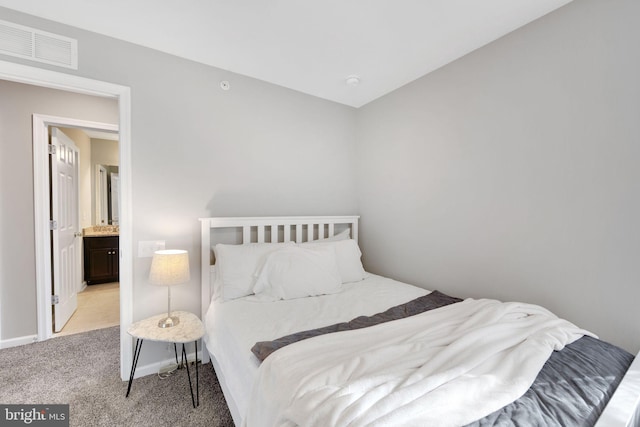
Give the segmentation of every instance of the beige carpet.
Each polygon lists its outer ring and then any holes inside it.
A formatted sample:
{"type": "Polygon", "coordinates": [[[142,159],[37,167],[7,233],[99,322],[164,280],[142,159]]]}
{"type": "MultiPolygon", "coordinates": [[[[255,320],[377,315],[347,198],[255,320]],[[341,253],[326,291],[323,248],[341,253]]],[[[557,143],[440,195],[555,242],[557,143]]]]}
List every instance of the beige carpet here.
{"type": "Polygon", "coordinates": [[[0,350],[0,401],[4,404],[50,404],[61,403],[70,404],[70,425],[81,427],[118,426],[234,426],[211,364],[200,367],[200,406],[193,409],[186,374],[182,369],[166,379],[153,375],[134,380],[130,396],[126,399],[127,382],[121,381],[119,373],[119,327],[112,327],[67,336],[57,337],[46,341],[0,350]]]}

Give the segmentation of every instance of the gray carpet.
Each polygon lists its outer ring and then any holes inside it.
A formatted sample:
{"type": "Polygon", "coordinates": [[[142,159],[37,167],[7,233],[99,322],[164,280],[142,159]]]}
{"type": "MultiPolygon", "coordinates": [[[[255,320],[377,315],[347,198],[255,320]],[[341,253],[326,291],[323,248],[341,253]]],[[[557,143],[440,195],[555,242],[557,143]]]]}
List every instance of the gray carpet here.
{"type": "Polygon", "coordinates": [[[188,380],[184,371],[178,371],[166,379],[161,379],[155,375],[135,379],[130,396],[125,398],[127,383],[121,380],[119,374],[119,326],[69,336],[65,336],[23,346],[0,350],[0,404],[48,404],[61,403],[70,404],[70,425],[81,427],[106,426],[234,426],[211,364],[200,366],[200,406],[194,409],[191,402],[188,380]]]}

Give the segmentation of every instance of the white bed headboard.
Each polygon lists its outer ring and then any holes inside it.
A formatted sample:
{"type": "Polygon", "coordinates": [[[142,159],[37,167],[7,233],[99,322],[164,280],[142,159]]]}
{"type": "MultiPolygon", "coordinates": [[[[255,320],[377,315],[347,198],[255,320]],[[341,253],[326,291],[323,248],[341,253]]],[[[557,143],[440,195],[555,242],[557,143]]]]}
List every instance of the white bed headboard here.
{"type": "Polygon", "coordinates": [[[219,242],[212,242],[211,233],[213,229],[235,229],[241,232],[239,241],[233,242],[239,244],[295,241],[299,243],[307,241],[324,239],[333,236],[342,228],[349,228],[351,232],[351,238],[358,241],[358,222],[359,216],[302,216],[300,217],[229,217],[201,218],[201,317],[204,318],[213,294],[213,285],[211,277],[212,246],[219,242]]]}

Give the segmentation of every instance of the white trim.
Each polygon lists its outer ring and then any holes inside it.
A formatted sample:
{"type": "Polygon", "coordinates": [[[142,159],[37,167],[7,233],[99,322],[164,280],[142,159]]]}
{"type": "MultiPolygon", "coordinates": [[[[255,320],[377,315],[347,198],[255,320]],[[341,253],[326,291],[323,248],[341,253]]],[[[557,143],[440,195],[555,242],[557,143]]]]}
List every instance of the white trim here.
{"type": "Polygon", "coordinates": [[[48,339],[52,336],[51,295],[51,254],[49,226],[49,206],[50,202],[49,183],[49,168],[47,146],[42,147],[41,141],[48,141],[47,124],[39,116],[33,115],[33,130],[34,200],[35,253],[36,257],[35,269],[36,273],[37,334],[39,341],[48,339]]]}
{"type": "MultiPolygon", "coordinates": [[[[5,61],[0,61],[0,79],[56,89],[89,95],[114,98],[118,97],[122,102],[122,95],[130,100],[130,88],[125,86],[99,81],[65,73],[38,68],[5,61]]],[[[123,124],[121,121],[120,125],[121,129],[123,124]]]]}
{"type": "Polygon", "coordinates": [[[13,338],[5,340],[0,340],[0,349],[5,349],[32,343],[38,341],[37,335],[28,335],[21,337],[13,338]]]}
{"type": "Polygon", "coordinates": [[[594,427],[602,427],[617,426],[632,427],[640,425],[640,353],[638,353],[622,380],[597,421],[594,427]]]}
{"type": "Polygon", "coordinates": [[[63,73],[4,61],[0,61],[0,79],[84,94],[106,97],[117,98],[119,103],[119,145],[120,153],[119,168],[121,187],[120,260],[120,343],[121,349],[120,372],[122,380],[128,379],[128,372],[131,365],[133,352],[132,339],[126,332],[133,319],[132,304],[133,295],[132,280],[133,276],[132,225],[132,179],[131,136],[131,91],[129,87],[100,81],[63,73]]]}

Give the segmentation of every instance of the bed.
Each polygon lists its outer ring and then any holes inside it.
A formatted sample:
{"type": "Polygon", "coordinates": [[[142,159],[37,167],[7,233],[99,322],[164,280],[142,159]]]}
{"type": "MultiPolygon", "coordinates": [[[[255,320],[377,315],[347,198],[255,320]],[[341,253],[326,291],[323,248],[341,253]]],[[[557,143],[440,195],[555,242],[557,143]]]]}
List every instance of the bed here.
{"type": "Polygon", "coordinates": [[[212,362],[236,426],[291,425],[459,425],[480,426],[509,425],[570,425],[639,426],[640,364],[636,357],[553,315],[544,308],[528,304],[457,298],[368,273],[359,265],[358,216],[201,218],[202,290],[202,316],[206,329],[203,363],[212,362]]]}

